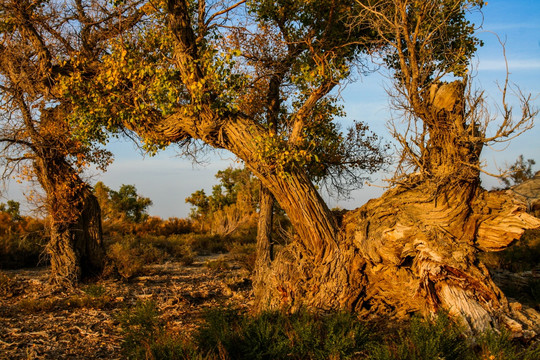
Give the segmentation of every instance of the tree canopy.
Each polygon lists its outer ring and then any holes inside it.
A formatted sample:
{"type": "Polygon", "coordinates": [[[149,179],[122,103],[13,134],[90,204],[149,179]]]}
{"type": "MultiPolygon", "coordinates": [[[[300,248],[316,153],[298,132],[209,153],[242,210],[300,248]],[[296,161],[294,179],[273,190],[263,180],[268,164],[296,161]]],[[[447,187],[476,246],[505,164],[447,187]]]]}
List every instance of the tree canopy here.
{"type": "Polygon", "coordinates": [[[94,192],[100,204],[102,211],[103,220],[125,220],[136,223],[142,223],[148,216],[147,210],[152,204],[151,199],[141,196],[137,191],[135,185],[127,185],[123,184],[117,191],[111,189],[101,182],[98,182],[94,187],[94,192]]]}
{"type": "Polygon", "coordinates": [[[197,140],[218,148],[228,149],[244,160],[249,155],[236,152],[227,141],[221,126],[238,118],[246,119],[253,133],[251,141],[255,147],[248,157],[267,164],[284,177],[292,167],[305,169],[315,181],[328,180],[335,188],[344,192],[361,185],[366,173],[376,169],[386,161],[377,136],[369,132],[367,124],[359,123],[342,133],[336,121],[343,113],[333,89],[360,68],[362,51],[373,47],[372,30],[366,27],[350,26],[348,14],[356,5],[355,1],[305,1],[292,2],[242,1],[235,3],[202,1],[194,2],[176,1],[149,2],[142,7],[146,16],[140,28],[110,42],[109,53],[101,58],[100,71],[91,81],[76,74],[64,79],[65,94],[76,104],[73,118],[81,124],[87,138],[103,140],[108,131],[117,131],[127,128],[136,132],[151,151],[174,142],[185,146],[197,140]]]}

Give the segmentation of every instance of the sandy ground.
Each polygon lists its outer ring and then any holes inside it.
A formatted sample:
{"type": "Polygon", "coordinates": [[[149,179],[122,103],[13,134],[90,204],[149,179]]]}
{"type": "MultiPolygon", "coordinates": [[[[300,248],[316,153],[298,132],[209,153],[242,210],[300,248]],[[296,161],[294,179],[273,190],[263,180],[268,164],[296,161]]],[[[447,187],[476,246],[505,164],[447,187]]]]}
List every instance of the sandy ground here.
{"type": "Polygon", "coordinates": [[[179,263],[169,263],[146,266],[143,276],[133,278],[129,282],[107,279],[66,292],[53,291],[47,284],[47,268],[0,272],[0,359],[121,359],[122,334],[116,315],[140,300],[151,300],[155,302],[167,327],[184,335],[189,335],[196,327],[205,309],[226,306],[249,308],[253,300],[249,273],[224,255],[216,255],[209,257],[199,257],[192,265],[186,266],[179,263]],[[228,264],[229,269],[213,270],[204,265],[209,261],[219,260],[228,264]],[[98,297],[89,293],[88,286],[99,287],[105,293],[98,297]],[[81,298],[90,304],[81,305],[81,298]]]}

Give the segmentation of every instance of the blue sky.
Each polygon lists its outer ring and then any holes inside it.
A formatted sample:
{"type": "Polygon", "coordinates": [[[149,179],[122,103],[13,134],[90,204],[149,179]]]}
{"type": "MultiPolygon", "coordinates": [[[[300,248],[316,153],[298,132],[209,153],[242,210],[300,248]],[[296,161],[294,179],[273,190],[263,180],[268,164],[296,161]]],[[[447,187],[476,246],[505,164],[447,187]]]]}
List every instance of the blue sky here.
{"type": "MultiPolygon", "coordinates": [[[[525,0],[509,1],[498,0],[490,2],[484,7],[482,27],[477,35],[486,43],[478,52],[474,62],[477,69],[476,86],[485,89],[489,99],[493,104],[500,100],[501,95],[496,82],[503,83],[505,75],[505,65],[502,48],[496,34],[504,41],[510,70],[510,81],[518,85],[522,91],[533,95],[535,105],[540,107],[540,0],[525,0]]],[[[179,158],[173,147],[153,157],[143,156],[132,143],[125,141],[114,141],[109,148],[115,155],[115,160],[106,173],[94,175],[90,181],[94,183],[100,180],[113,189],[117,189],[123,184],[134,184],[142,195],[153,199],[149,214],[164,217],[186,217],[190,208],[184,199],[194,191],[204,188],[208,193],[215,182],[214,173],[234,162],[234,157],[226,152],[215,153],[208,157],[206,166],[194,165],[188,160],[179,158]]],[[[384,90],[385,77],[373,74],[347,86],[341,94],[347,115],[345,123],[353,119],[368,122],[372,130],[384,138],[390,139],[385,124],[390,118],[386,94],[384,90]]],[[[488,171],[494,172],[512,162],[522,153],[526,159],[532,158],[537,161],[536,170],[540,170],[540,124],[508,144],[485,149],[483,156],[488,171]]],[[[374,184],[354,192],[351,200],[338,202],[326,196],[327,201],[333,206],[337,205],[350,209],[360,206],[369,199],[378,196],[383,192],[381,179],[391,174],[377,174],[373,180],[374,184]]],[[[12,185],[3,198],[12,198],[23,202],[21,192],[26,186],[12,185]]],[[[483,176],[484,187],[488,189],[499,184],[496,179],[483,176]]],[[[476,14],[472,19],[478,24],[482,21],[476,14]]]]}

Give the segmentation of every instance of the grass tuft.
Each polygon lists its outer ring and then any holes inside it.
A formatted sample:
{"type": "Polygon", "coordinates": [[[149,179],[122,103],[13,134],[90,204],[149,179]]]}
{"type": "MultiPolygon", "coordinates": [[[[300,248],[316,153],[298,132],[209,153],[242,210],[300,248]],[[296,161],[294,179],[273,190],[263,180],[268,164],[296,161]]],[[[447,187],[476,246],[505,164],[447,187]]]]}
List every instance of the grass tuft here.
{"type": "Polygon", "coordinates": [[[527,346],[516,342],[506,334],[486,333],[474,342],[466,337],[461,326],[444,313],[429,321],[419,318],[400,324],[390,324],[391,326],[369,324],[359,320],[354,314],[346,313],[317,314],[306,311],[288,314],[278,311],[263,312],[257,315],[250,315],[231,308],[210,310],[205,313],[201,324],[191,340],[183,340],[176,334],[167,334],[159,318],[159,312],[151,301],[126,310],[120,318],[125,338],[124,349],[126,357],[132,359],[193,359],[278,360],[282,359],[303,360],[330,360],[353,359],[388,360],[415,360],[434,359],[457,360],[531,360],[540,358],[540,347],[538,343],[527,346]]]}
{"type": "Polygon", "coordinates": [[[205,359],[196,352],[197,351],[176,334],[171,334],[166,332],[158,310],[154,301],[139,301],[133,307],[125,309],[117,317],[124,335],[124,339],[122,347],[124,355],[129,359],[205,359]]]}

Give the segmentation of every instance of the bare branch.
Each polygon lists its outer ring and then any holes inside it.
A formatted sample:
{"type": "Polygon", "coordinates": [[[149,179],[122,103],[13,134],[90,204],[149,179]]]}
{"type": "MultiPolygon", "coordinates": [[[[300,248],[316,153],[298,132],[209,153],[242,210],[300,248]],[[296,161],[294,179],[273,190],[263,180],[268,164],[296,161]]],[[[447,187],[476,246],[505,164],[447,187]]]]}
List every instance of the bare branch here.
{"type": "Polygon", "coordinates": [[[235,9],[246,2],[246,0],[240,0],[240,1],[232,5],[227,8],[217,12],[213,14],[207,19],[205,23],[206,27],[209,27],[212,22],[218,17],[224,14],[226,14],[235,9]]]}

